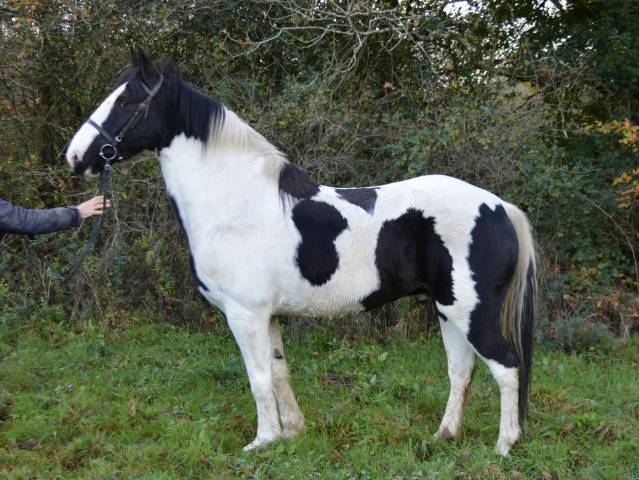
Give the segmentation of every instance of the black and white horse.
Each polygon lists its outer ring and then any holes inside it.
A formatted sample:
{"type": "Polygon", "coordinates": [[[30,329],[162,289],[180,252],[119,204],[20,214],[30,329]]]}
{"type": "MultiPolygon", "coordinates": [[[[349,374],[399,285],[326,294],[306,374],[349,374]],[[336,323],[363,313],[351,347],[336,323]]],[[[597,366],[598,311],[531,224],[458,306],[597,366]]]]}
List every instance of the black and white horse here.
{"type": "Polygon", "coordinates": [[[156,68],[140,51],[133,55],[133,65],[121,78],[116,87],[76,133],[67,151],[67,160],[77,173],[99,174],[105,166],[105,159],[126,160],[144,150],[156,150],[171,202],[186,232],[194,274],[201,294],[224,312],[243,356],[257,410],[257,436],[245,449],[249,450],[303,431],[304,419],[290,386],[277,315],[337,316],[369,309],[408,295],[430,296],[436,305],[446,352],[451,390],[437,437],[454,438],[459,434],[466,391],[470,383],[476,354],[487,364],[501,391],[501,418],[496,451],[504,456],[518,439],[525,412],[531,365],[535,279],[535,250],[526,214],[489,192],[448,176],[430,175],[381,186],[361,188],[336,188],[314,184],[301,170],[290,164],[282,153],[234,113],[181,81],[172,65],[156,68]]]}

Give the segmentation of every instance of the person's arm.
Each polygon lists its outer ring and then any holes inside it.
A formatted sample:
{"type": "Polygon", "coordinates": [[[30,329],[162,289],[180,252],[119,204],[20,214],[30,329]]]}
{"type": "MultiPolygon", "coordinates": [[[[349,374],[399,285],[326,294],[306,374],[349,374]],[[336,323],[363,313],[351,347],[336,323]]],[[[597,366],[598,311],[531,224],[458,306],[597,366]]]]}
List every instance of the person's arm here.
{"type": "Polygon", "coordinates": [[[7,233],[31,235],[54,232],[79,226],[84,218],[101,213],[103,201],[102,197],[96,197],[76,207],[64,207],[41,210],[37,209],[29,209],[14,205],[0,198],[0,233],[7,233]]]}
{"type": "Polygon", "coordinates": [[[76,208],[64,207],[43,210],[35,209],[29,209],[19,206],[15,206],[4,200],[0,200],[0,232],[5,233],[32,235],[53,232],[81,225],[81,218],[79,212],[76,208]]]}

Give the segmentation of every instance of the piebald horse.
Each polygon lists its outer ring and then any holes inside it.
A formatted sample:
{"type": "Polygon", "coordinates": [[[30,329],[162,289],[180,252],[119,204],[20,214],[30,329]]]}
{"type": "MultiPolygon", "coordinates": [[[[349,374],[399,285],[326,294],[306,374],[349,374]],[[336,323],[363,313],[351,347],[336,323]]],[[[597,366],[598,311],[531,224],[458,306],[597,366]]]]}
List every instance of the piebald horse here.
{"type": "Polygon", "coordinates": [[[276,315],[338,316],[368,310],[406,296],[430,297],[436,306],[448,361],[450,393],[437,438],[452,439],[459,435],[465,399],[477,355],[486,363],[501,391],[501,414],[496,452],[505,456],[519,437],[525,413],[531,369],[535,288],[535,250],[529,222],[520,209],[487,191],[450,177],[434,174],[385,185],[361,188],[337,188],[315,184],[274,146],[229,109],[183,82],[172,65],[156,66],[140,51],[133,53],[133,63],[106,98],[77,131],[67,151],[67,160],[78,174],[99,174],[109,164],[126,160],[145,150],[156,150],[171,203],[186,235],[194,277],[202,296],[223,311],[243,357],[257,411],[257,437],[244,448],[250,450],[303,431],[304,419],[289,383],[288,370],[276,315]]]}

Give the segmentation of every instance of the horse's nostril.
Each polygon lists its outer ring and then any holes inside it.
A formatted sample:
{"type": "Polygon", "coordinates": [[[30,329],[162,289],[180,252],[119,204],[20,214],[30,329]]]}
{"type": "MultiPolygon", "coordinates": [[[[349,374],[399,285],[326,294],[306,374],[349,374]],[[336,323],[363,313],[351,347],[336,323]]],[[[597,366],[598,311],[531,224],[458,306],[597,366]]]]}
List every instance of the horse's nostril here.
{"type": "Polygon", "coordinates": [[[79,162],[79,158],[77,154],[73,154],[72,157],[72,165],[74,166],[78,164],[79,162]]]}

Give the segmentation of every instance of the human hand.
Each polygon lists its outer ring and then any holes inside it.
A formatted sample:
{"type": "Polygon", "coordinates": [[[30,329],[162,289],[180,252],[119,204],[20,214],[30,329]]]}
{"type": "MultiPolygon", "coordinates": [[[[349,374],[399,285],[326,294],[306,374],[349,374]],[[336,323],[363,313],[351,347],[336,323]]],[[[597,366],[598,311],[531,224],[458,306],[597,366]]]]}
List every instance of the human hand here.
{"type": "MultiPolygon", "coordinates": [[[[80,216],[83,220],[92,216],[101,214],[103,213],[104,199],[103,195],[99,195],[77,206],[80,216]]],[[[108,198],[106,201],[106,207],[110,207],[111,203],[108,198]]]]}

